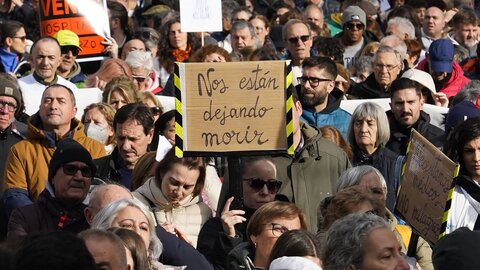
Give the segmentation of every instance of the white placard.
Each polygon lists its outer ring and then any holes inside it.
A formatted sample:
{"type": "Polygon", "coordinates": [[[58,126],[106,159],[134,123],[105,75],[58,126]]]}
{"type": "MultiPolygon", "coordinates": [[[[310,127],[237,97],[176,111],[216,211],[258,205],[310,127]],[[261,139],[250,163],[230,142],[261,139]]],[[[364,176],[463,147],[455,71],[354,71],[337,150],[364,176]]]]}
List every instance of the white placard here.
{"type": "Polygon", "coordinates": [[[180,0],[180,8],[181,30],[183,32],[209,32],[222,31],[222,13],[221,0],[180,0]]]}

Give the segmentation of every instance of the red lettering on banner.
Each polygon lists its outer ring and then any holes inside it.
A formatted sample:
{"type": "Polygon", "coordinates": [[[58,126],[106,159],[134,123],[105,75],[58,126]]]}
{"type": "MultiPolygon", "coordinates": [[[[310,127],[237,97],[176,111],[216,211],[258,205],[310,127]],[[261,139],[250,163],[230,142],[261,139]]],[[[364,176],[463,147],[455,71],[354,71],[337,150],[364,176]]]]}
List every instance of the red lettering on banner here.
{"type": "Polygon", "coordinates": [[[43,14],[45,17],[58,16],[72,14],[77,14],[78,12],[76,8],[72,6],[69,5],[68,0],[41,0],[43,14]]]}

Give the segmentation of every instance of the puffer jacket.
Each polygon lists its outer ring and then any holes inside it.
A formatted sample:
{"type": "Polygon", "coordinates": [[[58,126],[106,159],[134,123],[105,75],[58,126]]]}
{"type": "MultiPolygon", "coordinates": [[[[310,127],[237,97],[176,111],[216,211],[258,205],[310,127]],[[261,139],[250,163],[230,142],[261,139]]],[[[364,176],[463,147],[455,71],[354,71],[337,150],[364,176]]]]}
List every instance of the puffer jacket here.
{"type": "Polygon", "coordinates": [[[48,183],[46,188],[40,195],[37,201],[33,204],[23,206],[14,210],[10,218],[8,226],[8,238],[14,240],[20,237],[36,233],[44,233],[59,230],[63,230],[75,233],[78,233],[89,228],[89,225],[86,220],[84,214],[85,204],[81,202],[70,208],[66,208],[55,198],[52,186],[48,183]]]}
{"type": "Polygon", "coordinates": [[[3,200],[5,204],[8,216],[17,207],[32,203],[37,200],[40,194],[45,188],[48,176],[48,167],[54,151],[60,140],[67,138],[71,138],[78,142],[88,150],[94,159],[105,155],[105,149],[103,145],[95,140],[88,138],[85,134],[83,124],[76,119],[72,119],[70,132],[63,136],[50,132],[43,131],[40,118],[38,113],[29,118],[28,125],[27,138],[14,145],[11,149],[6,163],[4,183],[4,193],[3,200]]]}
{"type": "Polygon", "coordinates": [[[350,163],[344,151],[333,143],[327,140],[322,138],[320,130],[305,123],[301,123],[300,128],[305,142],[301,148],[296,150],[294,156],[284,155],[274,157],[273,161],[277,169],[277,178],[283,182],[282,186],[279,193],[285,195],[289,200],[297,205],[305,212],[310,231],[315,233],[317,229],[317,210],[320,203],[324,198],[333,195],[336,182],[342,172],[350,167],[350,163]]]}
{"type": "Polygon", "coordinates": [[[186,234],[187,239],[196,247],[199,233],[203,225],[212,215],[210,208],[202,201],[201,196],[195,196],[189,195],[177,204],[172,204],[166,199],[161,190],[155,182],[155,178],[151,177],[139,188],[133,192],[134,197],[143,202],[146,206],[151,208],[154,213],[156,221],[160,225],[166,222],[171,222],[178,226],[182,232],[186,234]]]}

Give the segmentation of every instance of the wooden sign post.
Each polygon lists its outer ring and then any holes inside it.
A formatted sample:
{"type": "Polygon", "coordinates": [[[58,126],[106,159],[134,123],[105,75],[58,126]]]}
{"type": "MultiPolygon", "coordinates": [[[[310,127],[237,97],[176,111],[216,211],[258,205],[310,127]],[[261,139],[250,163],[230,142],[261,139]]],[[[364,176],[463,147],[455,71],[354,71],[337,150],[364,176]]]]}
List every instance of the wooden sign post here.
{"type": "Polygon", "coordinates": [[[450,206],[447,202],[449,199],[448,195],[452,188],[452,182],[458,171],[457,164],[452,161],[444,154],[416,131],[412,130],[411,139],[407,153],[406,163],[404,164],[401,183],[396,206],[396,210],[402,217],[416,232],[430,243],[433,244],[445,233],[445,227],[450,206]]]}
{"type": "Polygon", "coordinates": [[[78,62],[101,60],[105,58],[103,52],[105,46],[100,43],[106,39],[104,38],[110,35],[108,16],[106,4],[106,0],[39,0],[39,6],[41,33],[42,36],[54,36],[59,30],[70,30],[78,35],[80,40],[80,46],[82,49],[77,59],[78,62]]]}
{"type": "Polygon", "coordinates": [[[257,153],[279,151],[286,151],[293,148],[293,128],[291,110],[291,68],[283,61],[261,61],[257,62],[213,63],[178,63],[175,74],[176,102],[176,150],[177,156],[181,156],[185,153],[203,155],[223,155],[233,152],[238,153],[242,152],[257,153]]]}

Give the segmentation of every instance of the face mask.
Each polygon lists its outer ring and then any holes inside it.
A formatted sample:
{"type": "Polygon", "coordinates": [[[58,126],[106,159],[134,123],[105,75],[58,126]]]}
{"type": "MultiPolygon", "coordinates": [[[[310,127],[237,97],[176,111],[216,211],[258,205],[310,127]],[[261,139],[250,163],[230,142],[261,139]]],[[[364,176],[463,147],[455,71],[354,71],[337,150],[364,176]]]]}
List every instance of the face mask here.
{"type": "Polygon", "coordinates": [[[98,125],[92,123],[88,123],[84,125],[85,132],[87,136],[100,142],[104,145],[108,137],[108,132],[107,128],[102,127],[98,125]]]}

